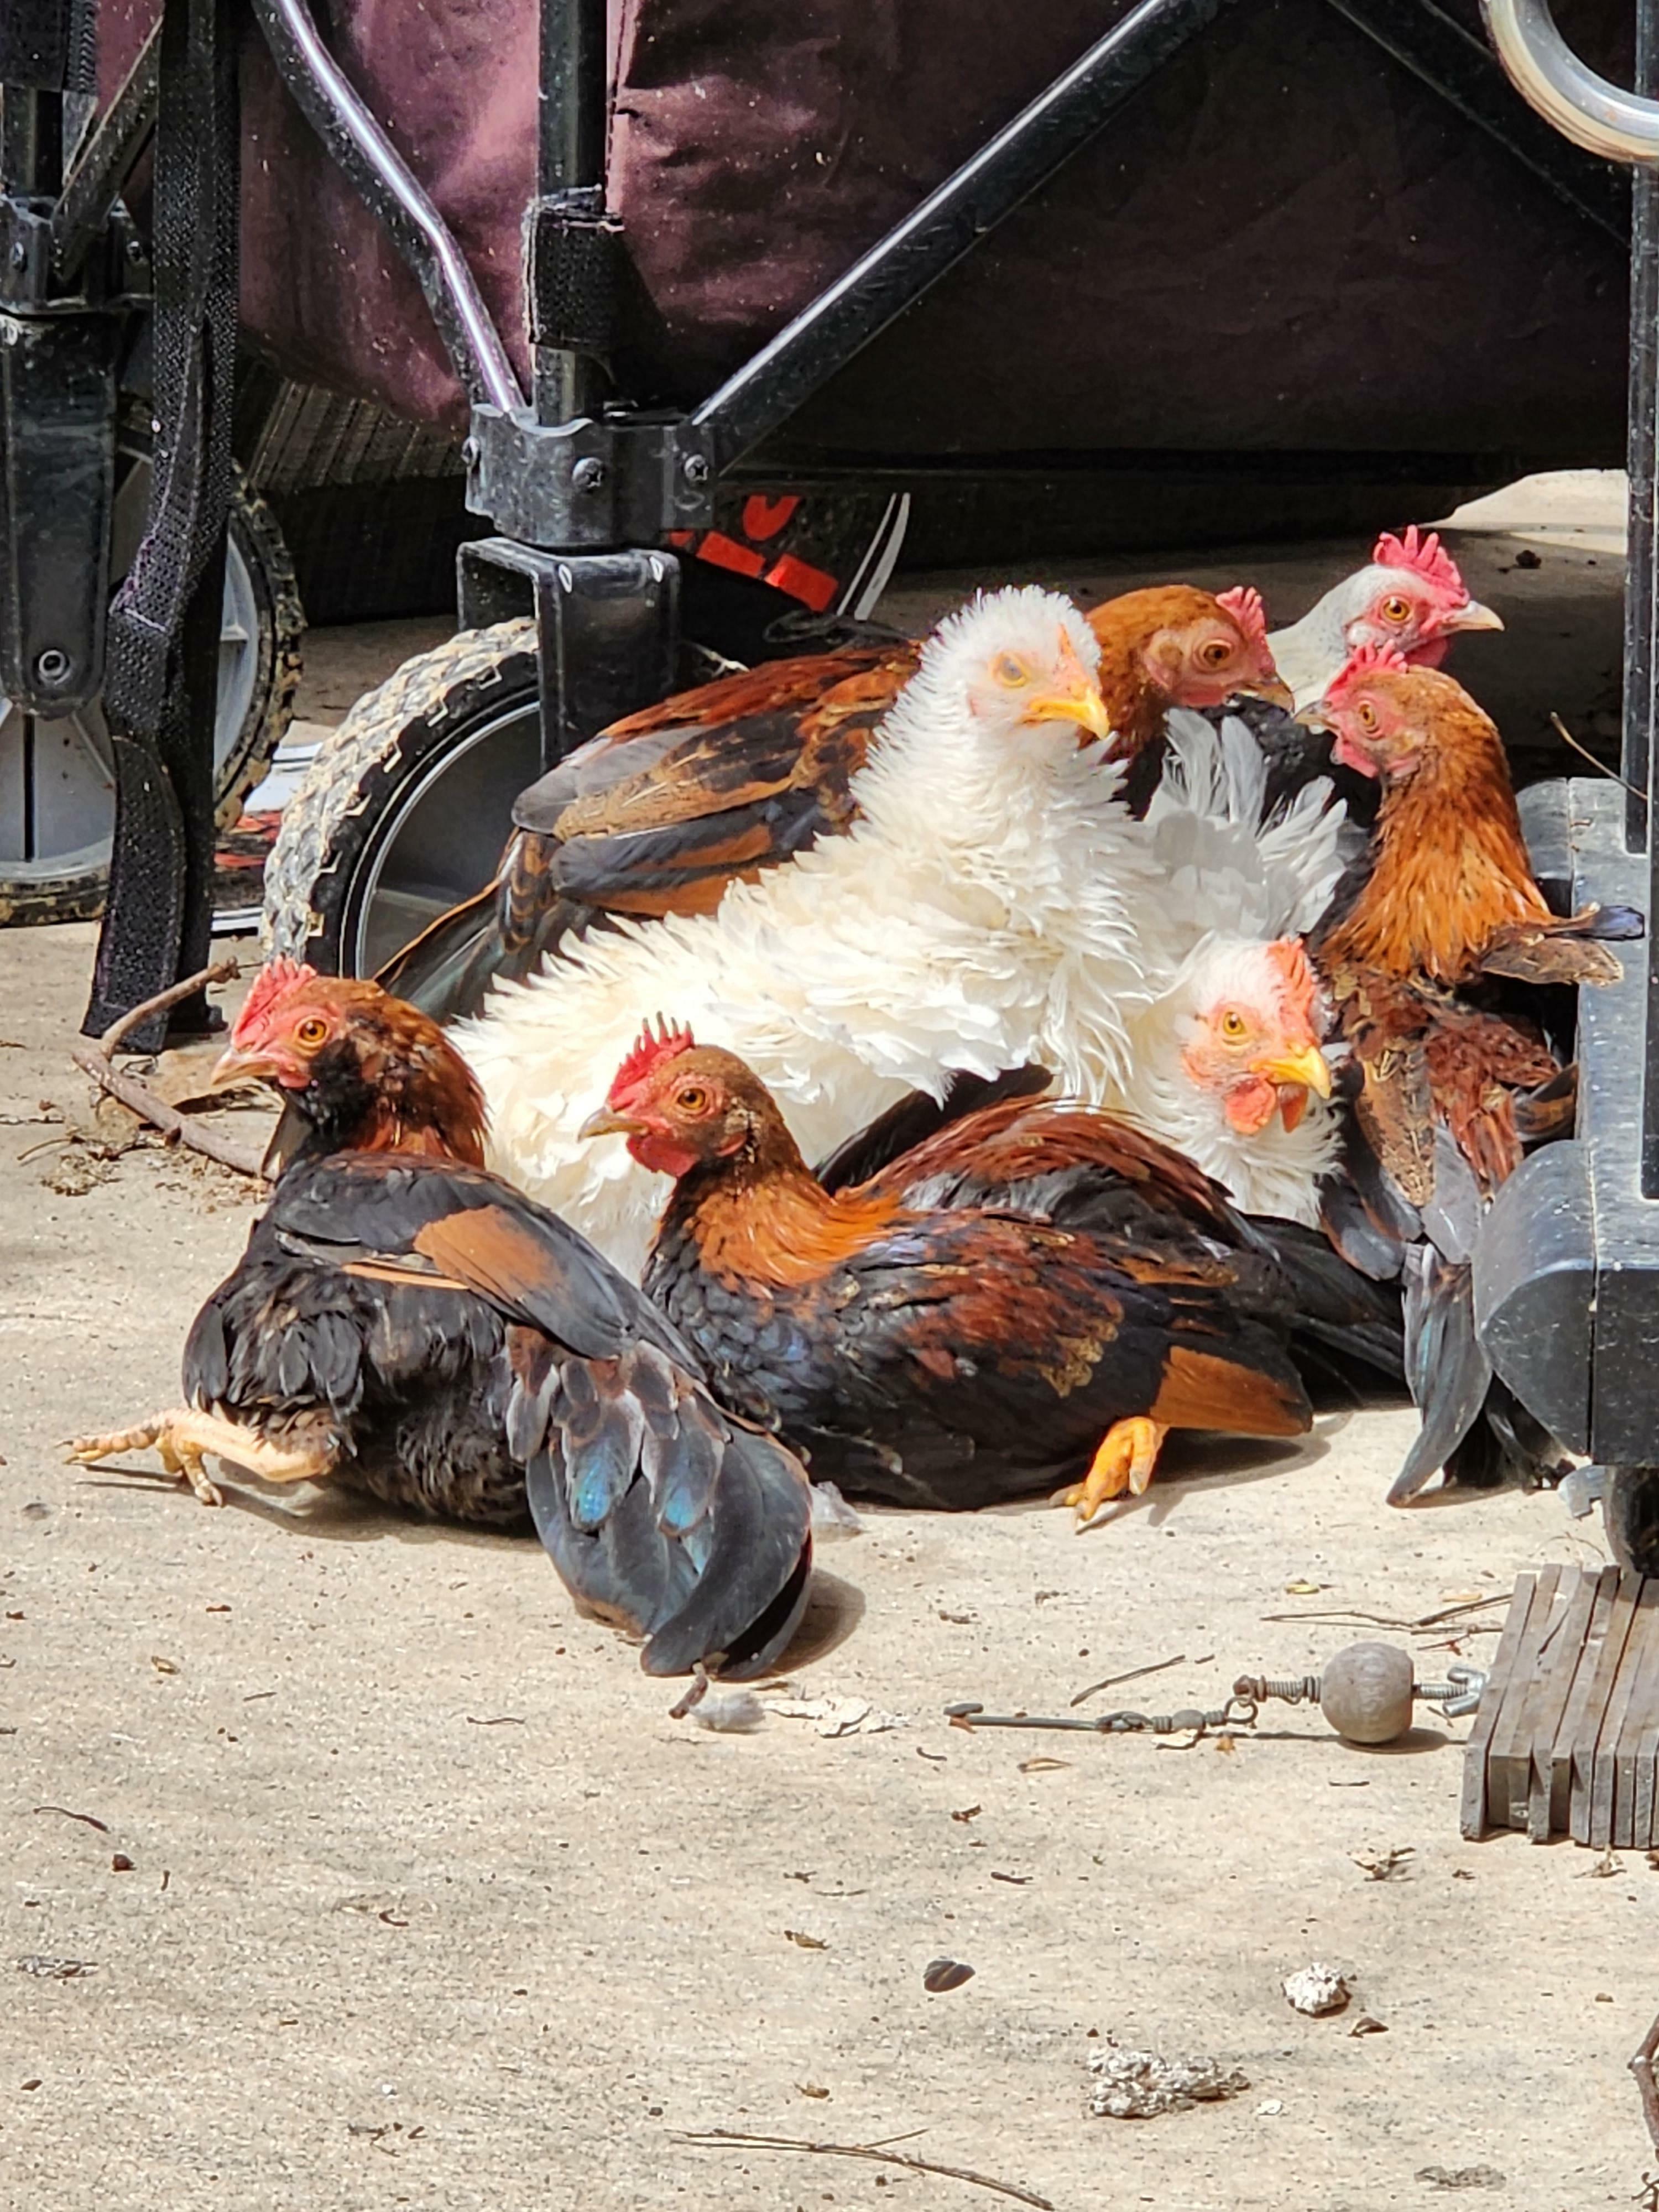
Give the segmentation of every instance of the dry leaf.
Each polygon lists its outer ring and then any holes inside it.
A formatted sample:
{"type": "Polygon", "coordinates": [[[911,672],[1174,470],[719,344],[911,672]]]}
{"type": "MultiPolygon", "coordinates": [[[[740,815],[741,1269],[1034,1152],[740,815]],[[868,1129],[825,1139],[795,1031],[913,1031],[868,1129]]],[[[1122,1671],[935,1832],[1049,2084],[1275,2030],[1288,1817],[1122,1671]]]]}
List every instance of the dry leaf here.
{"type": "Polygon", "coordinates": [[[1070,1767],[1071,1762],[1049,1756],[1039,1755],[1020,1762],[1018,1770],[1024,1774],[1034,1774],[1063,1770],[1070,1767]]]}
{"type": "Polygon", "coordinates": [[[1304,1577],[1286,1583],[1284,1587],[1286,1595],[1316,1595],[1327,1586],[1304,1577]]]}
{"type": "Polygon", "coordinates": [[[951,1811],[951,1818],[955,1822],[966,1824],[970,1822],[980,1814],[982,1809],[981,1804],[975,1803],[967,1808],[951,1811]]]}
{"type": "Polygon", "coordinates": [[[794,2084],[799,2094],[815,2100],[827,2100],[830,2094],[829,2087],[811,2083],[798,2082],[794,2084]]]}
{"type": "Polygon", "coordinates": [[[783,1931],[787,1939],[801,1948],[810,1950],[827,1950],[830,1947],[827,1942],[805,1932],[787,1929],[783,1931]]]}
{"type": "Polygon", "coordinates": [[[168,1658],[156,1655],[151,1655],[150,1663],[157,1672],[166,1674],[176,1674],[179,1670],[178,1665],[168,1658]]]}
{"type": "Polygon", "coordinates": [[[930,1993],[945,1993],[961,1986],[974,1976],[975,1969],[964,1962],[945,1958],[938,1958],[930,1962],[924,1971],[922,1985],[930,1993]]]}

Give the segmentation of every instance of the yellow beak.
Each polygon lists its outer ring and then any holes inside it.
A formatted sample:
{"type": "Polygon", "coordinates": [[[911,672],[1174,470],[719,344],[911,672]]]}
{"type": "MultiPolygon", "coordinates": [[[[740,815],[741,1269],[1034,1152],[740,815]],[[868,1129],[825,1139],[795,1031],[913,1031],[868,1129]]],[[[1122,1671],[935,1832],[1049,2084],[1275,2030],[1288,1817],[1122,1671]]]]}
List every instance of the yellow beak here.
{"type": "Polygon", "coordinates": [[[1033,726],[1058,721],[1069,721],[1078,725],[1097,738],[1104,739],[1112,734],[1111,719],[1097,686],[1085,678],[1072,690],[1033,700],[1022,720],[1033,726]]]}
{"type": "Polygon", "coordinates": [[[1260,1059],[1252,1063],[1250,1072],[1276,1084],[1299,1087],[1328,1100],[1332,1096],[1329,1067],[1320,1048],[1311,1043],[1279,1054],[1260,1059]]]}
{"type": "Polygon", "coordinates": [[[644,1125],[635,1120],[615,1111],[607,1106],[599,1109],[586,1120],[577,1133],[579,1139],[585,1140],[611,1133],[627,1135],[641,1133],[644,1125]]]}
{"type": "Polygon", "coordinates": [[[1275,675],[1272,678],[1261,678],[1240,685],[1237,690],[1240,696],[1260,698],[1289,711],[1293,709],[1295,705],[1294,695],[1288,685],[1275,675]]]}
{"type": "Polygon", "coordinates": [[[1479,602],[1471,600],[1468,605],[1444,618],[1442,626],[1444,630],[1460,633],[1472,631],[1503,631],[1506,625],[1496,611],[1479,602]]]}
{"type": "Polygon", "coordinates": [[[233,1046],[223,1053],[215,1065],[204,1089],[204,1095],[228,1091],[253,1082],[274,1083],[279,1079],[280,1071],[274,1060],[261,1053],[241,1050],[233,1046]]]}

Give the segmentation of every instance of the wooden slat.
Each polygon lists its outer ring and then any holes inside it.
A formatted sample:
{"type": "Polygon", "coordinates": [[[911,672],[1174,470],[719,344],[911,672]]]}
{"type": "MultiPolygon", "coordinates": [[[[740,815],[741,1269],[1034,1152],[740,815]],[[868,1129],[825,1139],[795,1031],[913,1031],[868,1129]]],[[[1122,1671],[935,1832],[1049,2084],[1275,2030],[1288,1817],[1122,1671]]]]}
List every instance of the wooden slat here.
{"type": "Polygon", "coordinates": [[[1613,1844],[1616,1810],[1616,1756],[1619,1740],[1635,1684],[1634,1656],[1645,1639],[1642,1607],[1645,1585],[1632,1575],[1630,1615],[1616,1669],[1604,1705],[1595,1745],[1589,1842],[1593,1849],[1606,1850],[1613,1844]]]}
{"type": "Polygon", "coordinates": [[[1468,1839],[1480,1839],[1492,1826],[1501,1825],[1501,1817],[1490,1802],[1487,1767],[1488,1754],[1535,1589],[1536,1577],[1525,1571],[1517,1577],[1497,1650],[1487,1672],[1487,1680],[1466,1747],[1460,1810],[1460,1832],[1468,1839]]]}
{"type": "Polygon", "coordinates": [[[1572,1748],[1573,1774],[1570,1830],[1575,1843],[1589,1845],[1595,1824],[1596,1755],[1599,1735],[1632,1619],[1642,1578],[1628,1569],[1620,1571],[1608,1614],[1605,1636],[1572,1748]]]}
{"type": "Polygon", "coordinates": [[[1555,1834],[1567,1833],[1571,1828],[1574,1747],[1587,1723],[1594,1680],[1605,1644],[1620,1577],[1618,1567],[1607,1565],[1592,1579],[1592,1603],[1589,1620],[1577,1658],[1566,1705],[1558,1723],[1551,1755],[1550,1829],[1555,1834]]]}
{"type": "Polygon", "coordinates": [[[1623,1713],[1613,1749],[1614,1778],[1614,1812],[1611,1840],[1616,1848],[1641,1848],[1651,1813],[1651,1764],[1650,1759],[1647,1802],[1642,1803],[1640,1778],[1641,1748],[1644,1735],[1654,1722],[1659,1697],[1659,1582],[1650,1580],[1644,1583],[1614,1696],[1616,1700],[1626,1684],[1623,1713]]]}
{"type": "Polygon", "coordinates": [[[1530,1748],[1527,1834],[1536,1844],[1550,1839],[1556,1790],[1554,1750],[1559,1724],[1575,1681],[1600,1577],[1581,1571],[1565,1576],[1559,1588],[1547,1646],[1540,1654],[1535,1692],[1528,1699],[1527,1727],[1530,1748]]]}
{"type": "Polygon", "coordinates": [[[1539,1568],[1522,1636],[1506,1681],[1488,1755],[1488,1817],[1493,1826],[1523,1829],[1527,1826],[1531,1760],[1528,1711],[1535,1692],[1539,1654],[1552,1623],[1562,1568],[1554,1564],[1539,1568]]]}
{"type": "Polygon", "coordinates": [[[1640,1690],[1642,1714],[1637,1738],[1631,1838],[1632,1849],[1646,1850],[1653,1848],[1659,1821],[1656,1817],[1656,1782],[1659,1776],[1659,1622],[1656,1619],[1640,1690]]]}

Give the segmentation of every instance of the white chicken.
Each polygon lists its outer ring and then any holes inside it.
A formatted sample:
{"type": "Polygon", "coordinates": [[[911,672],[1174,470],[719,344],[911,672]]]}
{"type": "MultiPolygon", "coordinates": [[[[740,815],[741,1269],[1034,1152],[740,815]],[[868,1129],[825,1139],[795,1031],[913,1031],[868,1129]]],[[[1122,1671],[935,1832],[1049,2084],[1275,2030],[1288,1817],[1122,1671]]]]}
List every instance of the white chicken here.
{"type": "Polygon", "coordinates": [[[1276,811],[1267,806],[1268,766],[1247,726],[1230,716],[1216,729],[1198,715],[1177,709],[1168,716],[1165,769],[1143,825],[1174,927],[1179,963],[1171,979],[1133,1017],[1127,1079],[1097,1096],[1191,1158],[1224,1186],[1243,1211],[1316,1224],[1319,1180],[1334,1163],[1340,1134],[1322,1042],[1329,1016],[1301,940],[1322,915],[1344,867],[1346,811],[1324,778],[1309,783],[1276,811]]]}
{"type": "Polygon", "coordinates": [[[1377,539],[1370,563],[1328,590],[1297,623],[1270,634],[1267,641],[1280,679],[1290,687],[1298,710],[1317,701],[1358,645],[1391,647],[1416,665],[1438,666],[1455,634],[1504,629],[1495,611],[1473,599],[1452,556],[1432,531],[1423,536],[1413,524],[1400,537],[1386,532],[1377,539]]]}
{"type": "Polygon", "coordinates": [[[659,1013],[693,1025],[701,1041],[736,1051],[772,1090],[807,1158],[827,1153],[913,1087],[939,1093],[954,1067],[988,1075],[1034,1060],[1053,1069],[1065,1091],[1099,1098],[1130,1081],[1132,1022],[1173,975],[1182,951],[1152,842],[1117,797],[1121,770],[1104,758],[1108,720],[1094,677],[1099,647],[1083,617],[1063,598],[1026,587],[988,593],[939,626],[856,781],[860,817],[853,829],[726,892],[716,911],[593,934],[524,984],[497,984],[482,1016],[453,1032],[487,1096],[490,1164],[581,1231],[617,1264],[637,1273],[668,1186],[633,1162],[618,1139],[584,1144],[578,1136],[646,1019],[659,1013]]]}

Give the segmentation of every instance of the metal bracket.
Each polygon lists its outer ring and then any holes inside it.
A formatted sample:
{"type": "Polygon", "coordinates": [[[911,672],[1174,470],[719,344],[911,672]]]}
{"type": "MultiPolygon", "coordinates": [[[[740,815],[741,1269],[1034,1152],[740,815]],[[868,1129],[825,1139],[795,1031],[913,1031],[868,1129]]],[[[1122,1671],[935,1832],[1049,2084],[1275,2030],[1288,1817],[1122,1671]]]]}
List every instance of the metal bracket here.
{"type": "Polygon", "coordinates": [[[582,416],[560,424],[543,424],[527,407],[507,410],[483,404],[473,408],[471,435],[463,452],[469,466],[467,506],[527,545],[554,550],[599,550],[660,539],[671,531],[707,529],[713,522],[714,470],[710,440],[677,416],[633,416],[618,422],[582,416]]]}
{"type": "Polygon", "coordinates": [[[459,562],[461,620],[468,628],[521,615],[533,604],[538,630],[544,774],[608,723],[665,696],[673,687],[678,633],[679,565],[673,555],[649,548],[587,555],[550,552],[497,537],[463,545],[459,562]]]}

